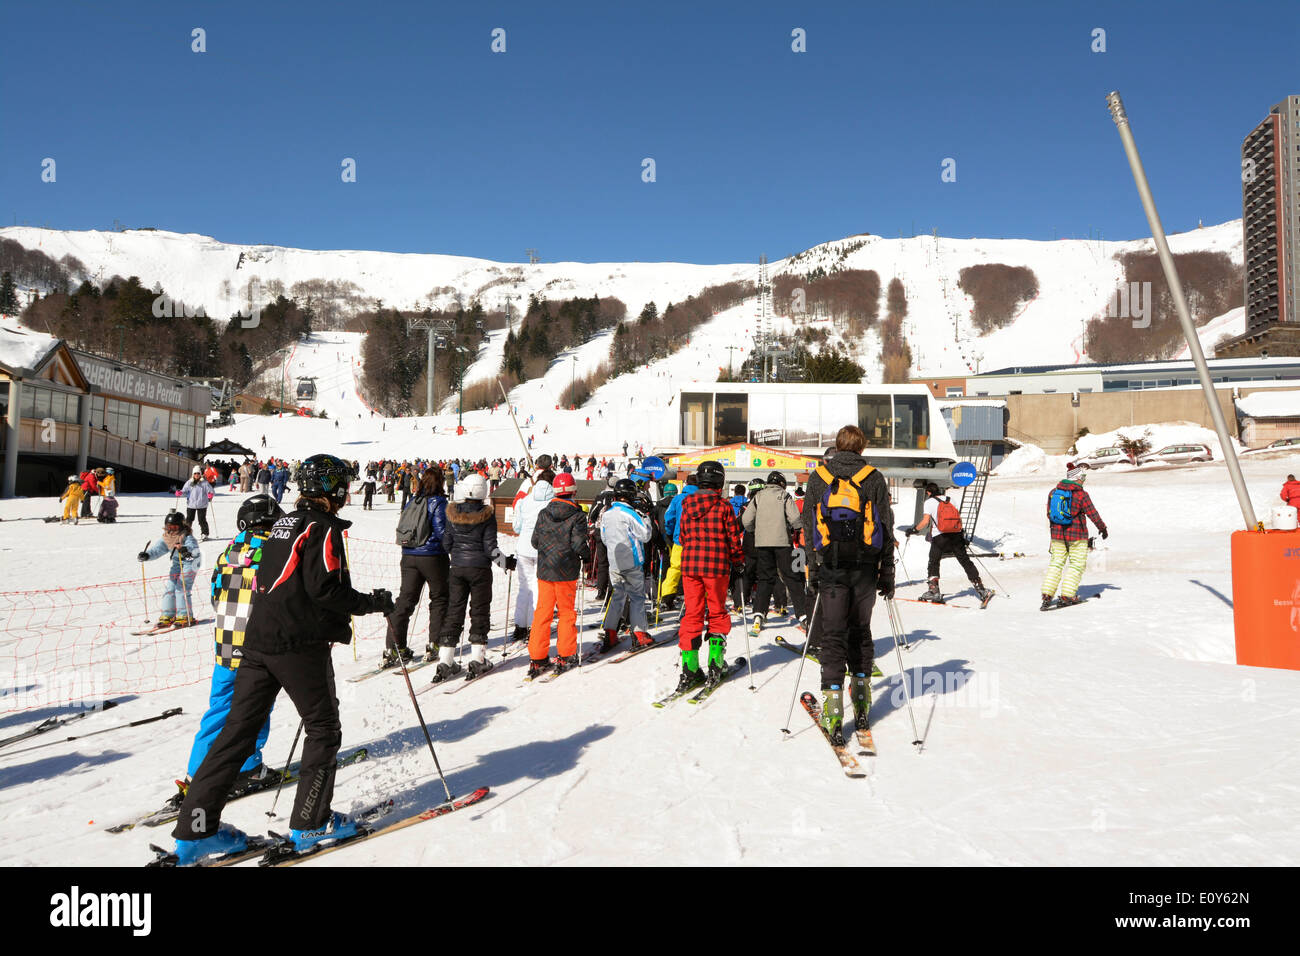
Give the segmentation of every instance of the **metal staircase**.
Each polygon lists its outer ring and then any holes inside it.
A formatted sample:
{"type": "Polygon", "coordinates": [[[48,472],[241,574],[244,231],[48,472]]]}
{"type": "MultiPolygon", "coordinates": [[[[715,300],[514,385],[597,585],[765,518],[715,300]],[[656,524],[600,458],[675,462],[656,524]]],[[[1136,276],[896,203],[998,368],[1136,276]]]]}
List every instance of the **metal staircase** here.
{"type": "Polygon", "coordinates": [[[964,535],[968,545],[973,538],[990,474],[993,443],[989,441],[969,441],[957,443],[956,451],[961,459],[974,465],[976,470],[976,477],[973,483],[963,488],[959,509],[964,535]]]}

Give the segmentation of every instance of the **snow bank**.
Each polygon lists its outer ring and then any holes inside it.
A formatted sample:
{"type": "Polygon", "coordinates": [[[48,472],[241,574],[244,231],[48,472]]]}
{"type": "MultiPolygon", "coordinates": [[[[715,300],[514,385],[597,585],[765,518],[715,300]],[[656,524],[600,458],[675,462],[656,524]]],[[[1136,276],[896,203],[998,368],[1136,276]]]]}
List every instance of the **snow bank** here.
{"type": "MultiPolygon", "coordinates": [[[[1222,459],[1222,449],[1217,434],[1211,429],[1188,422],[1171,422],[1122,427],[1113,431],[1086,435],[1078,439],[1076,445],[1078,456],[1085,456],[1099,449],[1117,445],[1122,438],[1133,438],[1145,436],[1150,442],[1152,452],[1174,444],[1207,444],[1218,459],[1222,459]]],[[[1234,447],[1239,451],[1245,447],[1234,439],[1234,447]]]]}
{"type": "Polygon", "coordinates": [[[23,328],[0,327],[0,363],[15,369],[33,369],[58,342],[58,339],[47,334],[23,328]]]}
{"type": "Polygon", "coordinates": [[[1048,457],[1040,447],[1032,444],[1024,444],[1005,457],[997,467],[993,469],[992,474],[1001,477],[1015,476],[1033,474],[1041,472],[1047,465],[1048,457]]]}

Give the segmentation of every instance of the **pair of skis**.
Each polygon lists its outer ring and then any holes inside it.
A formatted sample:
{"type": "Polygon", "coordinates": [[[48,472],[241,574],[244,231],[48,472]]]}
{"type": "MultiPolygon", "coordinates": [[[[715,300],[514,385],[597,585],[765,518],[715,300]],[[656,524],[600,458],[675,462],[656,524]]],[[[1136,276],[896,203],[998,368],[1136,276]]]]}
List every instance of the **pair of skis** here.
{"type": "MultiPolygon", "coordinates": [[[[114,833],[124,832],[139,826],[158,827],[175,821],[179,815],[179,808],[164,807],[134,819],[106,828],[107,832],[114,833]]],[[[281,784],[280,774],[272,773],[261,779],[248,785],[229,797],[227,803],[240,798],[271,790],[281,784]]],[[[337,767],[342,768],[367,760],[368,754],[367,748],[359,748],[337,758],[337,767]]],[[[283,784],[294,783],[299,779],[301,768],[301,761],[292,763],[283,777],[283,784]]]]}
{"type": "Polygon", "coordinates": [[[130,632],[132,636],[147,636],[188,629],[194,627],[212,624],[214,619],[203,619],[194,621],[181,625],[172,624],[164,625],[155,625],[149,628],[143,630],[130,632]]]}
{"type": "Polygon", "coordinates": [[[665,697],[653,702],[652,706],[661,709],[686,696],[689,704],[698,705],[703,703],[719,688],[732,677],[746,667],[746,658],[740,657],[730,664],[720,678],[714,682],[706,684],[702,687],[693,687],[680,691],[674,691],[665,697]]]}
{"type": "MultiPolygon", "coordinates": [[[[786,640],[783,636],[778,635],[774,640],[777,646],[781,647],[801,657],[805,654],[805,644],[795,644],[786,640]]],[[[876,678],[883,678],[885,675],[880,670],[877,664],[873,661],[871,677],[876,678]]],[[[810,651],[807,654],[807,659],[820,664],[818,655],[810,651]]]]}
{"type": "MultiPolygon", "coordinates": [[[[382,822],[394,812],[395,802],[390,798],[353,816],[362,825],[355,836],[316,845],[302,851],[295,849],[289,838],[272,832],[266,837],[249,837],[247,848],[197,863],[198,867],[223,867],[259,857],[259,866],[291,866],[353,845],[380,836],[440,817],[476,804],[490,794],[489,787],[481,787],[464,797],[445,802],[387,823],[382,822]]],[[[155,845],[150,845],[156,859],[145,865],[152,867],[172,867],[178,864],[176,855],[155,845]]]]}
{"type": "Polygon", "coordinates": [[[68,715],[50,717],[33,727],[23,732],[0,740],[0,748],[43,734],[72,722],[86,717],[93,713],[117,706],[117,701],[105,701],[101,705],[68,715]]]}
{"type": "MultiPolygon", "coordinates": [[[[869,776],[846,744],[836,745],[821,723],[821,709],[816,697],[813,693],[806,691],[800,695],[800,702],[812,720],[818,731],[836,756],[846,776],[855,780],[869,776]]],[[[873,739],[869,730],[855,730],[854,738],[858,748],[858,756],[875,756],[876,752],[873,739]]]]}

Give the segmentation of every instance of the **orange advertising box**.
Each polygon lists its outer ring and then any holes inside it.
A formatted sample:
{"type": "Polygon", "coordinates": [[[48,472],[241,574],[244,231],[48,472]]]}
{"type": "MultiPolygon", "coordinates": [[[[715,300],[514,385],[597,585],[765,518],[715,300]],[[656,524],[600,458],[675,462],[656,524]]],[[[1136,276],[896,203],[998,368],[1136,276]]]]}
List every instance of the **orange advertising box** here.
{"type": "Polygon", "coordinates": [[[1232,581],[1234,610],[1236,656],[1238,664],[1300,670],[1300,531],[1236,531],[1231,536],[1232,581]]]}

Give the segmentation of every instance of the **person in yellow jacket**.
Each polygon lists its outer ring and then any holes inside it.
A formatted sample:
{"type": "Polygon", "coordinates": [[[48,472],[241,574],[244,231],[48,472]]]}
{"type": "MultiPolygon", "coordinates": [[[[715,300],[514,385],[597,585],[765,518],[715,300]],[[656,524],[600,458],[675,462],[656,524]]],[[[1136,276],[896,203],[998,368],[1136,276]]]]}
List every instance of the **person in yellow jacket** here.
{"type": "Polygon", "coordinates": [[[61,524],[71,521],[74,525],[78,523],[78,514],[83,497],[80,477],[71,474],[68,479],[69,485],[59,499],[64,502],[64,508],[61,524]]]}

